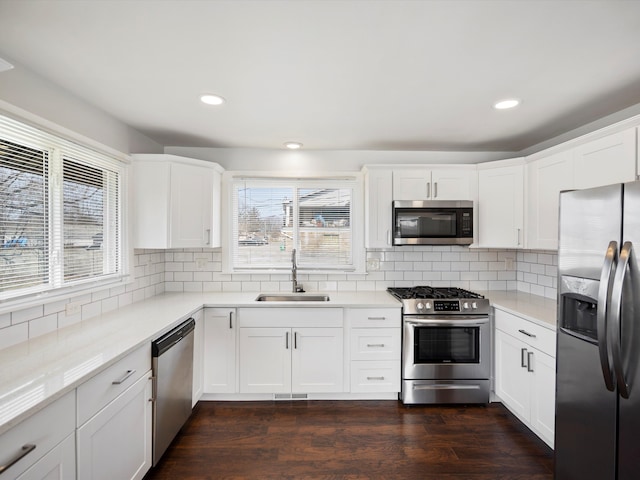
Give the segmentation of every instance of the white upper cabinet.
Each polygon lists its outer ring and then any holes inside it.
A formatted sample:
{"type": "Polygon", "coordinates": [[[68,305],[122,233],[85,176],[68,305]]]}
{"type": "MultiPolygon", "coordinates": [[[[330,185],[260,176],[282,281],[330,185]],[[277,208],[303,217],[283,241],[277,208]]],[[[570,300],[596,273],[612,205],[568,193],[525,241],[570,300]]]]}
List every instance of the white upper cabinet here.
{"type": "Polygon", "coordinates": [[[522,158],[487,163],[479,165],[478,178],[478,246],[488,248],[522,248],[524,240],[524,166],[522,158]]]}
{"type": "Polygon", "coordinates": [[[571,151],[564,151],[537,160],[527,164],[526,169],[527,183],[526,214],[527,249],[547,249],[556,250],[558,246],[558,221],[559,195],[561,191],[574,188],[574,178],[573,159],[571,151]]]}
{"type": "Polygon", "coordinates": [[[454,168],[393,168],[393,200],[475,200],[475,193],[476,169],[475,165],[461,165],[454,168]]]}
{"type": "Polygon", "coordinates": [[[134,155],[132,193],[134,208],[134,248],[169,248],[214,247],[220,246],[220,197],[221,167],[214,163],[183,158],[171,155],[134,155]]]}
{"type": "Polygon", "coordinates": [[[393,171],[389,168],[385,168],[365,167],[365,244],[366,248],[392,248],[391,232],[392,226],[392,187],[393,171]]]}
{"type": "Polygon", "coordinates": [[[636,179],[636,128],[631,128],[578,146],[573,149],[575,188],[582,189],[599,186],[632,181],[636,179]]]}

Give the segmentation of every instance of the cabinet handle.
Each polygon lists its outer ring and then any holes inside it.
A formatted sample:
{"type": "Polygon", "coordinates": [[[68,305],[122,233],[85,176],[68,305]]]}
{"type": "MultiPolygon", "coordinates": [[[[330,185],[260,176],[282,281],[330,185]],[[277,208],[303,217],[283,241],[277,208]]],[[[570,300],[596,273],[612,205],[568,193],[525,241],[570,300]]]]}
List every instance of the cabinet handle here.
{"type": "Polygon", "coordinates": [[[381,381],[385,379],[385,377],[384,376],[374,377],[368,377],[370,376],[366,377],[368,381],[369,380],[379,380],[381,381]]]}
{"type": "Polygon", "coordinates": [[[387,230],[387,245],[391,245],[391,231],[389,230],[387,230]]]}
{"type": "Polygon", "coordinates": [[[437,182],[434,182],[434,198],[437,198],[438,194],[437,182]]]}
{"type": "Polygon", "coordinates": [[[134,370],[127,370],[123,377],[119,379],[112,382],[113,385],[119,385],[123,383],[124,382],[136,372],[135,368],[134,370]]]}
{"type": "Polygon", "coordinates": [[[430,184],[428,181],[426,185],[427,189],[426,198],[430,198],[430,184]]]}
{"type": "Polygon", "coordinates": [[[380,344],[367,344],[367,347],[383,347],[386,345],[382,343],[380,344]]]}
{"type": "Polygon", "coordinates": [[[36,448],[36,444],[26,444],[22,446],[20,451],[14,458],[10,459],[8,463],[0,466],[0,474],[4,472],[31,452],[36,448]]]}
{"type": "Polygon", "coordinates": [[[532,367],[532,360],[534,353],[532,352],[528,352],[527,355],[527,371],[533,373],[534,371],[532,367]]]}
{"type": "Polygon", "coordinates": [[[229,328],[231,329],[233,328],[232,319],[233,312],[229,312],[229,328]]]}
{"type": "Polygon", "coordinates": [[[521,367],[523,368],[527,368],[527,361],[525,358],[525,354],[527,353],[527,349],[525,348],[521,348],[521,367]]]}
{"type": "Polygon", "coordinates": [[[523,334],[531,338],[536,338],[536,335],[528,332],[526,330],[520,329],[518,331],[523,334]]]}
{"type": "Polygon", "coordinates": [[[294,349],[297,349],[297,332],[294,332],[294,349]]]}
{"type": "Polygon", "coordinates": [[[206,240],[205,245],[210,245],[211,241],[211,229],[207,229],[205,230],[207,234],[206,236],[206,240]]]}
{"type": "Polygon", "coordinates": [[[289,332],[286,332],[286,349],[289,349],[289,332]]]}
{"type": "Polygon", "coordinates": [[[521,244],[520,237],[521,233],[521,229],[519,228],[517,228],[516,243],[517,246],[520,246],[521,244]]]}
{"type": "Polygon", "coordinates": [[[387,318],[383,316],[381,317],[367,317],[368,320],[377,320],[382,321],[386,319],[387,318]]]}

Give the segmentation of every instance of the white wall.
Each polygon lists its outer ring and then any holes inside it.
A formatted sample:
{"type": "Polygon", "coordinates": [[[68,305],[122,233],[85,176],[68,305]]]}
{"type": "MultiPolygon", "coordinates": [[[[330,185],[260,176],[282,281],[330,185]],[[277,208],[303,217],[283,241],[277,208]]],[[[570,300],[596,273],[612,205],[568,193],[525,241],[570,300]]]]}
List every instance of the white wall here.
{"type": "Polygon", "coordinates": [[[304,150],[293,151],[239,148],[208,148],[171,146],[165,148],[165,153],[216,162],[227,170],[244,171],[252,170],[263,171],[281,171],[307,173],[312,172],[321,172],[360,171],[365,164],[470,164],[518,156],[513,152],[449,152],[427,151],[379,151],[345,150],[338,151],[304,150]]]}
{"type": "Polygon", "coordinates": [[[41,125],[47,122],[52,122],[51,127],[61,134],[60,127],[76,135],[81,135],[121,153],[162,153],[164,147],[99,109],[37,75],[12,61],[16,68],[0,73],[0,109],[41,125]]]}

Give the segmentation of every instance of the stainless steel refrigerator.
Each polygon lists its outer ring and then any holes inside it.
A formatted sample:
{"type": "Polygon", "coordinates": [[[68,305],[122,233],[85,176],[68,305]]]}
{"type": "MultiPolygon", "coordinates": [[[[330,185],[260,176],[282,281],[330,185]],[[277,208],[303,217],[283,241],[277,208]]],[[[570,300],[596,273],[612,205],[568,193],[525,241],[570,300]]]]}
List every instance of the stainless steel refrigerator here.
{"type": "Polygon", "coordinates": [[[577,191],[563,192],[560,196],[560,223],[558,281],[558,310],[555,457],[555,480],[561,480],[640,480],[640,353],[640,282],[638,258],[640,243],[640,181],[577,191]]]}

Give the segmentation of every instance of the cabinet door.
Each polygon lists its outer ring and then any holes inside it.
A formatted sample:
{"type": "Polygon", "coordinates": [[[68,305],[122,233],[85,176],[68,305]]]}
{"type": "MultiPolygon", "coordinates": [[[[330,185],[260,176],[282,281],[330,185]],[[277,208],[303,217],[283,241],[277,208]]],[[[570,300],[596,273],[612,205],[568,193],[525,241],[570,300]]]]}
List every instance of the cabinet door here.
{"type": "Polygon", "coordinates": [[[76,478],[75,434],[71,434],[43,457],[31,467],[22,474],[15,480],[72,480],[76,478]]]}
{"type": "Polygon", "coordinates": [[[78,478],[83,480],[142,479],[151,466],[152,443],[152,391],[151,370],[127,390],[105,407],[77,430],[77,470],[78,478]]]}
{"type": "Polygon", "coordinates": [[[203,310],[201,309],[193,315],[195,322],[194,338],[193,361],[193,372],[192,395],[192,406],[194,406],[203,394],[203,385],[204,379],[203,375],[204,363],[204,327],[203,310]]]}
{"type": "Polygon", "coordinates": [[[344,349],[342,328],[293,328],[293,338],[291,382],[293,393],[332,392],[344,392],[343,379],[344,366],[343,355],[344,349]]]}
{"type": "Polygon", "coordinates": [[[392,181],[393,175],[392,171],[388,169],[380,170],[376,169],[372,169],[367,172],[366,179],[366,198],[365,202],[366,220],[366,235],[365,239],[367,248],[391,248],[391,244],[393,185],[392,181]]]}
{"type": "Polygon", "coordinates": [[[431,171],[424,169],[397,169],[393,171],[393,200],[424,200],[432,198],[431,177],[431,171]]]}
{"type": "Polygon", "coordinates": [[[210,169],[192,165],[173,163],[171,167],[171,203],[170,242],[172,248],[195,247],[211,246],[212,236],[213,174],[210,169]]]}
{"type": "Polygon", "coordinates": [[[528,352],[527,345],[497,329],[495,335],[495,388],[496,394],[508,408],[518,415],[525,421],[529,420],[530,411],[531,383],[527,374],[526,364],[527,360],[526,356],[528,352]]]}
{"type": "Polygon", "coordinates": [[[631,181],[636,179],[636,129],[632,128],[573,148],[575,175],[575,188],[581,189],[631,181]]]}
{"type": "Polygon", "coordinates": [[[476,175],[475,170],[459,169],[434,169],[432,172],[432,198],[435,200],[475,200],[475,195],[473,186],[476,175]]]}
{"type": "Polygon", "coordinates": [[[236,335],[237,327],[235,319],[235,309],[215,308],[206,308],[204,314],[204,393],[237,393],[236,374],[236,335]]]}
{"type": "Polygon", "coordinates": [[[574,184],[573,180],[574,176],[572,154],[569,150],[527,164],[528,193],[527,198],[527,249],[548,249],[557,250],[558,244],[559,195],[562,190],[572,189],[574,184]]]}
{"type": "Polygon", "coordinates": [[[291,393],[291,359],[292,337],[290,328],[240,328],[239,349],[240,366],[239,370],[240,386],[240,393],[291,393]]]}
{"type": "Polygon", "coordinates": [[[478,192],[479,246],[493,248],[522,248],[523,242],[524,165],[519,165],[480,170],[478,174],[478,192]]]}
{"type": "Polygon", "coordinates": [[[533,350],[531,369],[535,371],[531,377],[532,383],[531,415],[530,422],[535,432],[553,449],[555,420],[555,387],[556,367],[554,358],[536,350],[533,350]]]}

